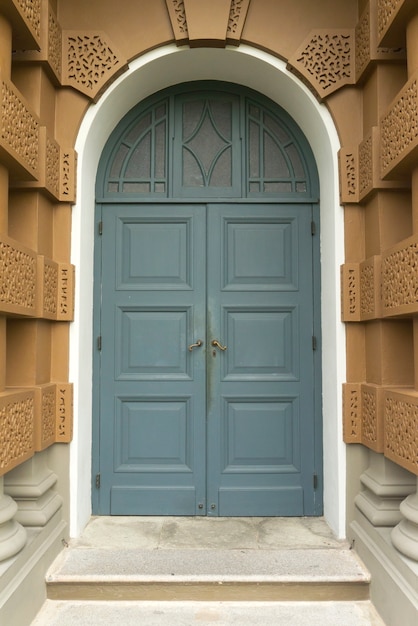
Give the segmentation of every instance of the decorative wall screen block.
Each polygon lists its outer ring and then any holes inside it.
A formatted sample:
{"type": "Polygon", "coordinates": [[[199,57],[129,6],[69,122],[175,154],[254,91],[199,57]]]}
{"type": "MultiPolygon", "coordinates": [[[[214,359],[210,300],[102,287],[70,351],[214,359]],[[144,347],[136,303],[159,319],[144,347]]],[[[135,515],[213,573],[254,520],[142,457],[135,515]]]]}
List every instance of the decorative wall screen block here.
{"type": "Polygon", "coordinates": [[[40,451],[45,449],[55,442],[56,430],[56,384],[49,383],[35,387],[35,451],[40,451]]]}
{"type": "Polygon", "coordinates": [[[125,70],[127,66],[126,62],[119,52],[109,40],[106,34],[101,31],[63,31],[63,85],[73,87],[94,100],[99,96],[109,80],[125,70]]]}
{"type": "Polygon", "coordinates": [[[351,321],[352,322],[360,321],[361,317],[360,299],[361,295],[360,278],[360,269],[358,263],[345,263],[341,268],[341,294],[342,304],[341,308],[342,314],[342,321],[347,322],[351,321]]]}
{"type": "Polygon", "coordinates": [[[70,383],[57,383],[56,388],[56,426],[55,439],[56,443],[67,443],[71,442],[73,434],[73,385],[70,383]]]}
{"type": "Polygon", "coordinates": [[[377,33],[379,45],[384,46],[392,46],[396,47],[404,44],[404,34],[406,25],[408,19],[416,8],[416,0],[377,0],[377,33]]]}
{"type": "Polygon", "coordinates": [[[224,46],[228,43],[234,45],[239,45],[240,40],[249,6],[251,0],[213,0],[209,3],[198,0],[166,0],[167,9],[169,14],[176,43],[181,46],[188,42],[191,47],[204,46],[212,46],[219,47],[224,46]]]}
{"type": "Polygon", "coordinates": [[[406,174],[418,152],[418,75],[414,74],[392,103],[387,112],[382,118],[380,123],[381,145],[381,178],[406,174]]]}
{"type": "Polygon", "coordinates": [[[414,235],[382,253],[382,304],[383,316],[413,314],[418,312],[418,236],[414,235]]]}
{"type": "Polygon", "coordinates": [[[34,390],[6,390],[0,394],[0,477],[35,454],[34,453],[34,427],[35,405],[34,390]]]}
{"type": "Polygon", "coordinates": [[[16,178],[22,180],[32,180],[38,178],[39,140],[39,120],[29,105],[11,82],[2,80],[0,75],[1,100],[0,105],[0,156],[5,164],[10,170],[11,178],[16,178]],[[18,125],[15,120],[19,120],[18,125]]]}
{"type": "Polygon", "coordinates": [[[35,48],[22,47],[18,47],[13,54],[13,61],[17,62],[21,61],[26,63],[31,61],[42,64],[45,68],[52,80],[57,86],[61,84],[62,76],[62,30],[55,14],[50,5],[48,0],[41,0],[41,17],[40,40],[40,45],[35,48]]]}
{"type": "Polygon", "coordinates": [[[49,0],[2,0],[1,7],[2,14],[11,22],[13,29],[13,44],[15,49],[37,50],[40,46],[41,34],[41,8],[49,0]]]}
{"type": "Polygon", "coordinates": [[[319,98],[323,99],[335,91],[348,84],[354,84],[355,74],[354,31],[349,29],[333,30],[319,29],[311,32],[295,53],[289,60],[288,65],[289,69],[297,74],[315,91],[319,98]]]}
{"type": "Polygon", "coordinates": [[[384,447],[385,456],[414,474],[418,476],[418,393],[413,390],[398,389],[394,390],[387,389],[384,395],[384,422],[385,426],[384,447]]]}
{"type": "Polygon", "coordinates": [[[36,299],[37,295],[36,291],[37,281],[37,256],[35,252],[8,237],[2,236],[0,239],[0,312],[7,313],[31,316],[36,316],[36,299]]]}

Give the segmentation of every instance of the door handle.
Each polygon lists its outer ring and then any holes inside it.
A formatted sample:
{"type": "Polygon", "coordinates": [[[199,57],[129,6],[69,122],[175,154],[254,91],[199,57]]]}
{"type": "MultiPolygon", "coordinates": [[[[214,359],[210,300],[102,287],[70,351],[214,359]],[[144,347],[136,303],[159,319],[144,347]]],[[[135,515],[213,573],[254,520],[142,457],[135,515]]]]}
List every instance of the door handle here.
{"type": "Polygon", "coordinates": [[[193,343],[189,345],[188,350],[191,351],[195,348],[200,347],[203,345],[203,341],[199,339],[199,340],[196,341],[196,343],[193,343]]]}
{"type": "Polygon", "coordinates": [[[225,345],[226,346],[221,345],[219,341],[215,339],[213,341],[212,339],[211,345],[218,348],[218,349],[222,351],[226,351],[227,350],[227,346],[225,345]]]}

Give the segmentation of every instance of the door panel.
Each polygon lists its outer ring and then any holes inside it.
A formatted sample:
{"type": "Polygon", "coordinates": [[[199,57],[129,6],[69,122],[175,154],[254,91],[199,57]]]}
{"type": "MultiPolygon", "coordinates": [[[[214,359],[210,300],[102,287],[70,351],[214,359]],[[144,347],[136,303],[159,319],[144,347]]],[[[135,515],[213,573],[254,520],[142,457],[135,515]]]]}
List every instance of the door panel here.
{"type": "Polygon", "coordinates": [[[313,511],[313,494],[312,477],[314,464],[313,373],[312,341],[313,323],[311,213],[308,206],[279,206],[259,204],[242,206],[224,205],[209,206],[208,213],[208,306],[210,318],[210,334],[228,347],[224,352],[214,349],[208,353],[211,384],[208,408],[208,491],[209,512],[221,515],[302,515],[313,511]]]}
{"type": "Polygon", "coordinates": [[[102,246],[102,318],[100,464],[102,483],[100,491],[100,512],[113,514],[222,515],[314,515],[313,473],[314,469],[314,388],[312,347],[313,313],[311,207],[306,205],[232,204],[200,205],[109,205],[104,208],[102,246]]]}
{"type": "Polygon", "coordinates": [[[204,349],[187,350],[196,340],[205,320],[205,208],[118,205],[106,207],[103,214],[102,296],[101,415],[101,478],[100,509],[105,513],[194,515],[205,491],[205,376],[204,349]]]}

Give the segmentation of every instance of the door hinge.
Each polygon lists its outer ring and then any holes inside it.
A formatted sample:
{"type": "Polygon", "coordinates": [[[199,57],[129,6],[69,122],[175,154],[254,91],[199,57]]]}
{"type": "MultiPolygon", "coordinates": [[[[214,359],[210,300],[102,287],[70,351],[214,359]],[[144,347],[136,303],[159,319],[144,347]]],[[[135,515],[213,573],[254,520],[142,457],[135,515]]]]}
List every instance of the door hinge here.
{"type": "Polygon", "coordinates": [[[313,221],[311,221],[311,234],[312,236],[316,235],[316,223],[313,221]]]}
{"type": "Polygon", "coordinates": [[[315,491],[318,487],[318,477],[316,473],[314,473],[313,476],[313,488],[315,491]]]}
{"type": "Polygon", "coordinates": [[[101,236],[103,232],[103,221],[99,221],[98,226],[98,234],[101,236]]]}
{"type": "Polygon", "coordinates": [[[100,473],[97,473],[95,479],[95,485],[96,489],[100,489],[101,483],[101,477],[100,473]]]}
{"type": "Polygon", "coordinates": [[[99,336],[97,338],[97,348],[100,352],[102,348],[102,338],[103,337],[99,336]]]}
{"type": "Polygon", "coordinates": [[[312,349],[315,351],[317,348],[317,340],[316,336],[312,336],[312,349]]]}

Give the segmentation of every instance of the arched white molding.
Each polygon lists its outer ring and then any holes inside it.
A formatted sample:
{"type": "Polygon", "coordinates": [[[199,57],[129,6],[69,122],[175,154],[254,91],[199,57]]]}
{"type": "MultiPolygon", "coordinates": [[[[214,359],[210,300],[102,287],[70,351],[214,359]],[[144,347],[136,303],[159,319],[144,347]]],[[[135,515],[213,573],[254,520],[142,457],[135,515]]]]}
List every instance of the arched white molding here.
{"type": "Polygon", "coordinates": [[[73,209],[72,234],[72,261],[76,267],[76,299],[75,320],[71,326],[70,349],[70,378],[74,383],[74,439],[71,445],[71,512],[70,531],[72,536],[78,536],[91,515],[92,387],[92,352],[93,262],[95,181],[99,159],[107,139],[118,122],[138,102],[159,90],[185,81],[210,79],[229,81],[249,87],[267,96],[284,108],[299,125],[309,141],[315,156],[320,178],[321,216],[321,241],[323,408],[324,485],[324,514],[330,526],[339,537],[345,536],[345,448],[342,439],[341,383],[345,380],[345,333],[340,318],[339,266],[343,261],[343,212],[339,204],[337,155],[339,143],[335,127],[327,108],[319,103],[305,86],[287,70],[284,62],[264,52],[245,45],[223,49],[177,47],[169,45],[145,54],[131,63],[129,69],[111,85],[96,104],[90,106],[81,124],[76,144],[78,156],[78,187],[77,202],[73,209]]]}

